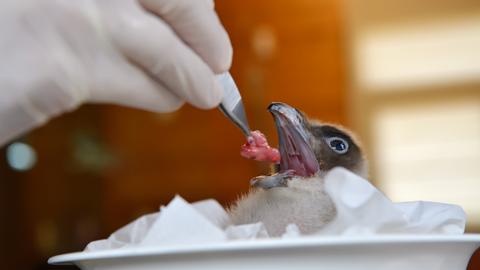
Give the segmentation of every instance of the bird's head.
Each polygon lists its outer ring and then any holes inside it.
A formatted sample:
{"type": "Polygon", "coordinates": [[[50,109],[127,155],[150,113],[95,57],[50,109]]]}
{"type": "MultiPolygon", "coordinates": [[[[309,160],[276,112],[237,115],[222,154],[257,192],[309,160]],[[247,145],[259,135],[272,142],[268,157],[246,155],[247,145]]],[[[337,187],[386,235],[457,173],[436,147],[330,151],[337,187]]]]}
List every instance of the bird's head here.
{"type": "Polygon", "coordinates": [[[337,166],[343,167],[361,176],[366,178],[368,173],[368,165],[360,146],[356,141],[352,132],[338,126],[309,120],[302,112],[284,103],[272,103],[268,108],[274,118],[279,140],[279,148],[281,160],[277,167],[278,171],[294,170],[296,175],[305,177],[324,173],[337,166]]]}

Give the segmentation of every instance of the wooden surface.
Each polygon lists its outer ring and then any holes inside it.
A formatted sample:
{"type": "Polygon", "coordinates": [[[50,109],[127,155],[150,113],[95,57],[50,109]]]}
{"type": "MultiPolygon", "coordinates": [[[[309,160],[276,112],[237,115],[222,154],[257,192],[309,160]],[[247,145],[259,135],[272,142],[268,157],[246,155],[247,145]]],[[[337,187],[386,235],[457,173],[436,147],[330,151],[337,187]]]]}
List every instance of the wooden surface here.
{"type": "Polygon", "coordinates": [[[467,270],[476,270],[480,269],[480,249],[477,249],[477,250],[472,256],[469,263],[467,270]]]}

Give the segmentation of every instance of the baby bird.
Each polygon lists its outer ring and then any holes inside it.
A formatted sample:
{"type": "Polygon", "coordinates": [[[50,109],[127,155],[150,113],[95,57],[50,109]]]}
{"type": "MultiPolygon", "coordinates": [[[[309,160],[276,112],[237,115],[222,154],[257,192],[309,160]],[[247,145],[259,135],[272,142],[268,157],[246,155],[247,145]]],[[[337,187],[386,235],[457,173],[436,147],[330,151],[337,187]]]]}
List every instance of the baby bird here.
{"type": "Polygon", "coordinates": [[[234,225],[263,222],[270,236],[281,236],[285,231],[286,226],[291,223],[296,224],[303,234],[310,234],[318,231],[335,217],[336,211],[334,204],[324,190],[323,177],[329,170],[337,166],[343,167],[365,178],[367,177],[367,162],[360,147],[349,130],[337,126],[309,120],[302,112],[284,103],[272,103],[268,109],[274,118],[279,140],[280,162],[276,167],[273,175],[256,177],[251,180],[252,190],[235,202],[229,210],[229,215],[234,225]]]}

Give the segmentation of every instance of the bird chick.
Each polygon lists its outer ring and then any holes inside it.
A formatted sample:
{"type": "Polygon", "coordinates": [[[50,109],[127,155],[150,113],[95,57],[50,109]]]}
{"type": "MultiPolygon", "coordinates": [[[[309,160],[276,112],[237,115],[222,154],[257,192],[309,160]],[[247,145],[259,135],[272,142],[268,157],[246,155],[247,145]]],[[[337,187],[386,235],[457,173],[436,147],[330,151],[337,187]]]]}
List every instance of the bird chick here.
{"type": "Polygon", "coordinates": [[[272,103],[268,109],[274,118],[279,140],[279,149],[281,157],[280,163],[276,165],[272,175],[255,177],[251,180],[251,184],[254,188],[247,194],[238,199],[229,210],[229,215],[233,223],[237,225],[260,222],[264,224],[270,236],[279,236],[283,234],[287,225],[292,223],[297,225],[303,235],[317,232],[335,217],[336,211],[334,204],[324,189],[324,181],[323,176],[331,169],[338,166],[343,167],[365,178],[367,177],[367,162],[359,145],[350,131],[338,126],[310,120],[300,111],[284,103],[272,103]]]}

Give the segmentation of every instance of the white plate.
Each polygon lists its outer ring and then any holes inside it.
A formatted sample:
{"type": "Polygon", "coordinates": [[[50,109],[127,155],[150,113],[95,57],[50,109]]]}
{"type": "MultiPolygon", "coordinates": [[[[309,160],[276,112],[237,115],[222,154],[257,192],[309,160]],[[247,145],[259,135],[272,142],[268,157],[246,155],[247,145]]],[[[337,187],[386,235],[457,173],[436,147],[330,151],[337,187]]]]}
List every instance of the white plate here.
{"type": "Polygon", "coordinates": [[[345,237],[309,237],[286,239],[272,239],[249,241],[239,241],[211,244],[183,246],[126,248],[113,250],[93,252],[78,252],[55,256],[49,259],[49,264],[75,264],[83,269],[107,270],[114,269],[120,270],[199,269],[219,270],[252,269],[273,270],[294,269],[379,270],[406,270],[426,269],[445,270],[465,270],[469,260],[474,251],[480,246],[480,234],[468,234],[466,235],[412,235],[345,237]]]}

